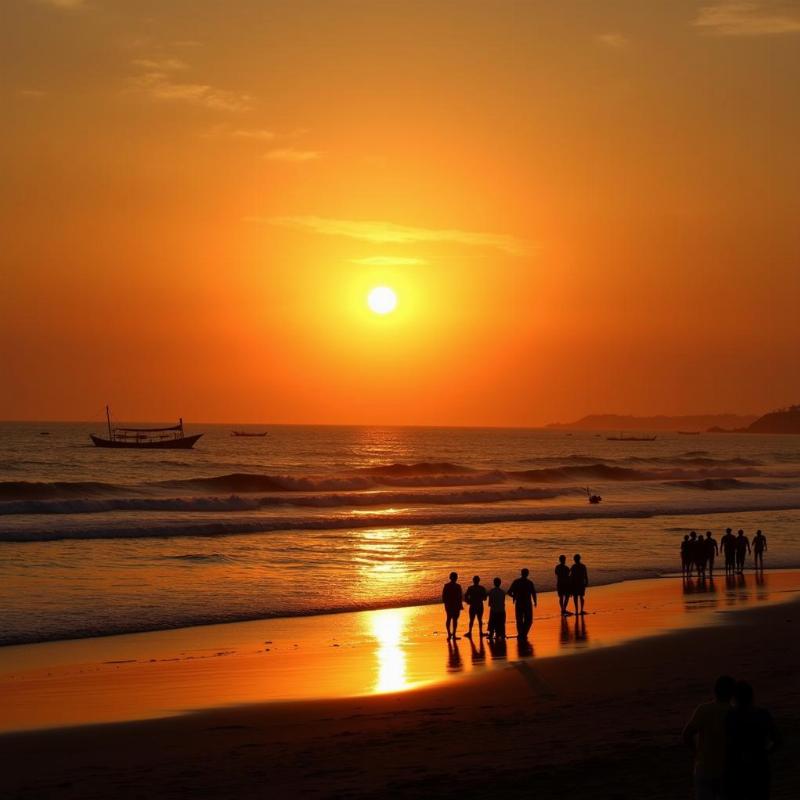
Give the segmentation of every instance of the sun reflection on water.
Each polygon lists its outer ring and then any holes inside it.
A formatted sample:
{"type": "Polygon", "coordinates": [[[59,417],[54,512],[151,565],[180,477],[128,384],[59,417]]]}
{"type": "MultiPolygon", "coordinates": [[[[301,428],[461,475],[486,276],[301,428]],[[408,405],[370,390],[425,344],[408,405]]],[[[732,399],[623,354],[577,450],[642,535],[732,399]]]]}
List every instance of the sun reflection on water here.
{"type": "Polygon", "coordinates": [[[370,616],[372,633],[378,642],[378,649],[376,654],[378,665],[378,673],[374,692],[394,692],[401,691],[410,687],[407,674],[406,654],[402,645],[406,624],[406,612],[400,608],[373,612],[370,616]]]}

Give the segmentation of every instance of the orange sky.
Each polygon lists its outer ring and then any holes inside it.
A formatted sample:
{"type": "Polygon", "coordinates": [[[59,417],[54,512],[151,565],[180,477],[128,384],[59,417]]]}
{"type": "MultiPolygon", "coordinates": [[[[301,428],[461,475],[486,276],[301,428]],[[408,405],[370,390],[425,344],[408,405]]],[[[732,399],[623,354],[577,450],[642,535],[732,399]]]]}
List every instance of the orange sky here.
{"type": "Polygon", "coordinates": [[[795,2],[560,2],[265,0],[4,0],[0,30],[4,124],[0,130],[1,197],[0,419],[88,419],[108,400],[119,418],[332,423],[533,425],[596,413],[758,412],[800,400],[798,301],[800,297],[800,110],[800,10],[795,2]],[[366,310],[365,294],[379,283],[396,288],[397,312],[380,318],[366,310]]]}

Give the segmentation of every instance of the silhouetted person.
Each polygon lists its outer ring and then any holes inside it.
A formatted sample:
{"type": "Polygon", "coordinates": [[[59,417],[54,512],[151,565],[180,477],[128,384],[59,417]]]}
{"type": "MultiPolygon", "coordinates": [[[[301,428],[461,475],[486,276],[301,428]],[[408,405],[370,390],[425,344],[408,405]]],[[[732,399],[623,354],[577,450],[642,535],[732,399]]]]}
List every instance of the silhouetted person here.
{"type": "Polygon", "coordinates": [[[483,622],[484,602],[487,597],[486,589],[480,585],[480,576],[474,576],[472,585],[468,587],[464,595],[464,600],[467,602],[469,610],[469,627],[467,636],[472,637],[473,624],[477,618],[480,638],[483,634],[483,622]]]}
{"type": "Polygon", "coordinates": [[[508,595],[512,597],[515,607],[516,626],[519,639],[525,639],[528,634],[533,623],[533,607],[537,606],[537,595],[534,583],[528,578],[529,570],[524,567],[521,571],[521,576],[513,581],[508,591],[508,595]]]}
{"type": "Polygon", "coordinates": [[[725,569],[726,573],[733,573],[735,566],[736,541],[731,528],[727,528],[725,534],[721,539],[720,543],[723,550],[725,561],[725,569]]]}
{"type": "Polygon", "coordinates": [[[767,540],[760,529],[758,529],[752,543],[752,547],[754,558],[754,567],[756,570],[761,569],[763,570],[763,554],[767,549],[767,540]]]}
{"type": "Polygon", "coordinates": [[[690,536],[690,544],[689,546],[692,565],[697,569],[697,577],[701,579],[705,577],[705,562],[706,558],[704,538],[698,538],[696,531],[691,531],[690,536]]]}
{"type": "Polygon", "coordinates": [[[713,579],[713,571],[715,559],[719,552],[719,547],[710,530],[706,532],[705,546],[706,556],[708,567],[709,577],[713,579]]]}
{"type": "Polygon", "coordinates": [[[566,564],[566,555],[559,555],[559,563],[555,566],[556,584],[556,588],[562,617],[569,615],[568,607],[569,599],[571,594],[570,569],[566,564]]]}
{"type": "Polygon", "coordinates": [[[446,627],[448,635],[448,640],[457,638],[456,636],[458,620],[463,606],[463,594],[461,586],[457,582],[458,576],[456,572],[451,572],[449,578],[449,582],[444,585],[442,592],[442,601],[445,607],[446,615],[446,627]]]}
{"type": "Polygon", "coordinates": [[[581,562],[581,558],[580,554],[575,554],[573,558],[574,563],[570,570],[570,580],[574,606],[576,614],[584,615],[585,590],[588,585],[588,572],[585,565],[581,562]]]}
{"type": "Polygon", "coordinates": [[[684,729],[682,736],[684,743],[694,751],[694,779],[695,799],[700,800],[720,800],[724,799],[727,731],[727,719],[736,682],[730,676],[720,676],[714,683],[714,700],[698,706],[684,729]]]}
{"type": "Polygon", "coordinates": [[[489,617],[487,634],[489,639],[505,639],[506,635],[506,620],[505,599],[506,595],[505,591],[501,589],[501,580],[498,576],[493,579],[493,587],[488,593],[489,617]]]}
{"type": "Polygon", "coordinates": [[[739,574],[743,572],[746,555],[751,552],[751,548],[748,538],[744,535],[744,531],[740,529],[735,540],[736,548],[736,570],[739,574]]]}
{"type": "Polygon", "coordinates": [[[781,737],[769,712],[754,706],[752,685],[740,681],[734,688],[733,706],[726,718],[727,748],[726,771],[726,800],[768,800],[770,793],[770,777],[769,754],[781,745],[781,737]]]}
{"type": "Polygon", "coordinates": [[[682,573],[684,578],[688,578],[691,570],[691,559],[689,554],[690,550],[690,541],[688,533],[683,539],[680,546],[680,553],[682,568],[682,573]]]}

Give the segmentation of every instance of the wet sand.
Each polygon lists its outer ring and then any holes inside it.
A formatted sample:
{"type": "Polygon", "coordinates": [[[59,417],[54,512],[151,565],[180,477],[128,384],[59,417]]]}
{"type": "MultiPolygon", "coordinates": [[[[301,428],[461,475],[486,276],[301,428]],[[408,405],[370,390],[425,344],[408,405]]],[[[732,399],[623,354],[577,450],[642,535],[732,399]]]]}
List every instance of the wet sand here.
{"type": "Polygon", "coordinates": [[[797,770],[783,762],[798,740],[800,706],[797,590],[800,573],[775,571],[758,584],[752,574],[730,586],[716,580],[716,592],[685,591],[679,579],[633,582],[595,589],[589,596],[590,617],[563,623],[552,612],[554,598],[544,595],[532,638],[534,655],[519,658],[515,641],[509,641],[505,659],[460,640],[457,659],[444,640],[439,608],[427,607],[292,621],[291,636],[278,635],[285,620],[17,648],[16,669],[9,676],[7,651],[0,662],[5,730],[111,719],[160,718],[143,721],[7,734],[0,739],[8,766],[0,779],[0,797],[177,797],[185,794],[219,797],[455,796],[521,789],[545,797],[573,796],[579,789],[595,797],[684,797],[689,787],[690,759],[679,743],[680,728],[695,705],[707,697],[712,679],[723,670],[755,682],[758,700],[773,709],[788,738],[784,754],[776,755],[776,797],[798,797],[797,770]],[[197,650],[176,652],[176,648],[190,642],[197,650]],[[254,638],[269,629],[275,639],[254,638]],[[194,710],[168,719],[163,714],[194,710]]]}

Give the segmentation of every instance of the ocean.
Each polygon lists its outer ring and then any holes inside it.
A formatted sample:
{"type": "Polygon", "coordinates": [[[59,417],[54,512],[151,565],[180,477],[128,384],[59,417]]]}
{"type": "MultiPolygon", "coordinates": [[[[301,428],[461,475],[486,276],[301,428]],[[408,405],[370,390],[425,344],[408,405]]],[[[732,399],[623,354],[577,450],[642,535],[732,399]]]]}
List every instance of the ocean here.
{"type": "Polygon", "coordinates": [[[679,543],[688,530],[713,531],[718,539],[725,527],[743,528],[749,537],[760,527],[768,538],[767,567],[800,567],[800,436],[662,433],[652,442],[608,441],[605,434],[556,430],[297,426],[250,427],[269,432],[264,439],[230,436],[240,425],[187,425],[187,433],[205,433],[193,451],[104,450],[91,446],[89,432],[103,433],[102,423],[1,423],[0,428],[0,644],[7,645],[271,617],[286,617],[435,602],[451,569],[465,582],[478,573],[486,584],[497,575],[507,584],[526,565],[541,590],[553,589],[556,557],[581,552],[593,585],[679,571],[679,543]],[[588,504],[586,488],[604,497],[599,505],[588,504]]]}

